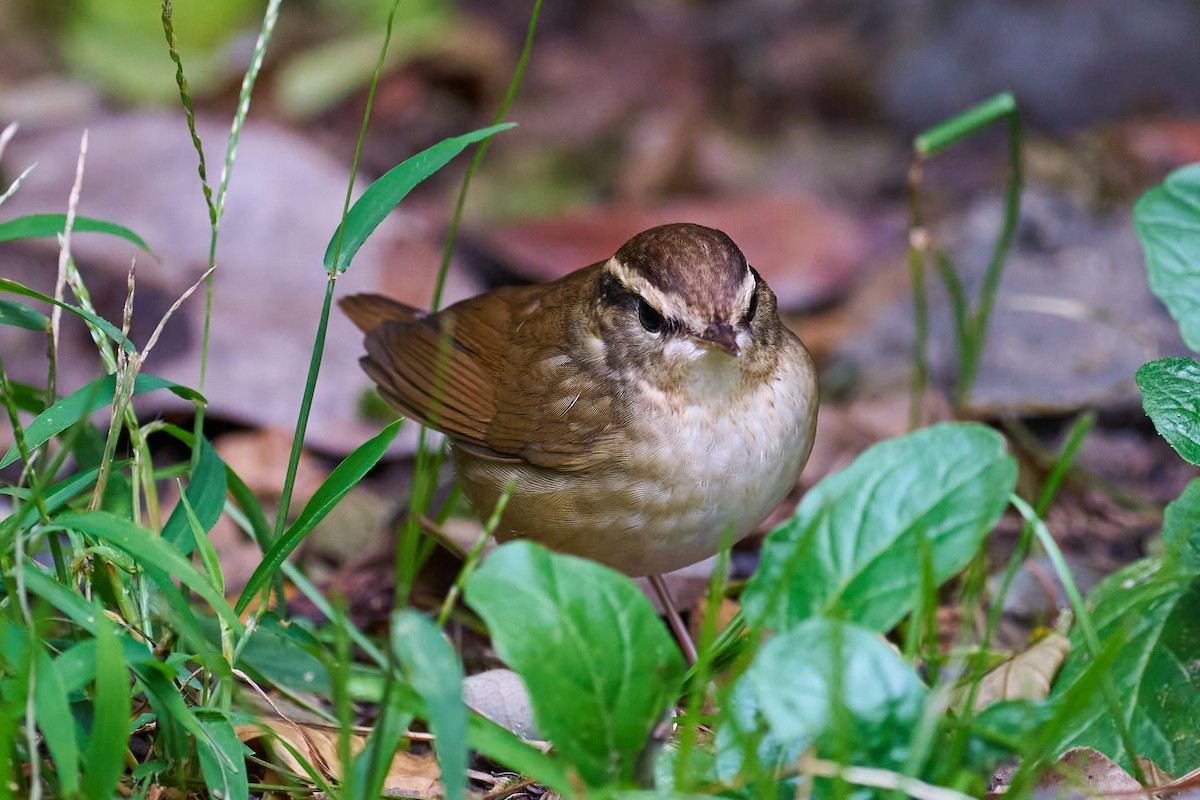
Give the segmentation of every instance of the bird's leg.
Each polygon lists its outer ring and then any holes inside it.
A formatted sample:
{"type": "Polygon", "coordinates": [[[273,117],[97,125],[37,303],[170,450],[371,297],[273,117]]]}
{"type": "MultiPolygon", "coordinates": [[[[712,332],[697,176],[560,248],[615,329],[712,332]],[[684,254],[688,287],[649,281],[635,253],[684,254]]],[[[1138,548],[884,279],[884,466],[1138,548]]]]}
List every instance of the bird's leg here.
{"type": "Polygon", "coordinates": [[[696,647],[674,604],[669,591],[661,575],[657,574],[647,577],[656,593],[662,606],[668,622],[690,666],[695,665],[698,659],[696,647]]]}

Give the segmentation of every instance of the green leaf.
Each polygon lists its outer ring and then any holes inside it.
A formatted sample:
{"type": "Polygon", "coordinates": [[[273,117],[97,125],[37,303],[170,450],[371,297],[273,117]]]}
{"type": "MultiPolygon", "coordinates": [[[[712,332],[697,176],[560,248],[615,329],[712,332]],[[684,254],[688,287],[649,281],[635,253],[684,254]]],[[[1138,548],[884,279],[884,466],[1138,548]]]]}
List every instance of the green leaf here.
{"type": "Polygon", "coordinates": [[[975,554],[1003,511],[1016,480],[1016,461],[1006,453],[1003,436],[980,424],[946,423],[875,445],[859,456],[849,467],[825,479],[806,494],[792,518],[770,533],[764,545],[759,567],[742,596],[745,616],[755,624],[786,630],[815,615],[841,613],[849,620],[879,631],[887,631],[909,612],[922,576],[917,536],[923,535],[931,546],[933,577],[938,585],[961,571],[975,554]]]}
{"type": "Polygon", "coordinates": [[[1152,361],[1142,365],[1136,373],[1136,381],[1141,391],[1144,410],[1153,422],[1158,433],[1189,463],[1200,465],[1200,363],[1191,358],[1174,358],[1152,361]]]}
{"type": "Polygon", "coordinates": [[[173,579],[180,581],[207,602],[211,608],[235,630],[240,632],[243,627],[237,616],[211,581],[192,565],[190,561],[171,545],[149,530],[126,519],[104,512],[70,513],[61,515],[56,521],[59,525],[103,539],[133,555],[145,568],[162,571],[162,580],[152,572],[148,573],[162,586],[163,579],[168,583],[173,579]]]}
{"type": "Polygon", "coordinates": [[[767,756],[766,766],[780,766],[812,746],[819,757],[892,770],[904,766],[913,734],[928,694],[917,673],[875,631],[835,620],[815,617],[766,642],[735,686],[733,699],[739,701],[733,720],[734,735],[727,734],[717,743],[723,753],[741,754],[743,742],[736,739],[747,736],[760,738],[759,753],[767,756]]]}
{"type": "Polygon", "coordinates": [[[75,305],[55,299],[8,279],[0,278],[0,291],[5,291],[56,305],[80,317],[89,322],[101,331],[126,352],[133,356],[137,353],[136,347],[118,328],[105,319],[92,312],[75,305]]]}
{"type": "MultiPolygon", "coordinates": [[[[33,420],[24,432],[28,447],[33,450],[75,423],[101,409],[111,405],[116,389],[116,375],[106,375],[92,382],[53,404],[33,420]]],[[[167,389],[185,399],[203,403],[203,396],[191,389],[151,375],[137,375],[132,393],[136,395],[160,389],[167,389]]],[[[0,468],[10,465],[20,456],[14,444],[0,460],[0,468]]]]}
{"type": "Polygon", "coordinates": [[[392,622],[392,647],[408,682],[424,701],[430,725],[436,739],[436,749],[441,769],[441,777],[447,798],[463,797],[466,791],[467,747],[467,710],[462,696],[463,668],[456,654],[437,627],[416,611],[406,609],[395,613],[392,622]]]}
{"type": "Polygon", "coordinates": [[[66,692],[55,665],[47,653],[43,644],[35,642],[36,678],[34,685],[34,700],[38,727],[42,732],[56,768],[56,772],[64,794],[69,795],[79,791],[79,754],[75,721],[70,709],[66,692]]]}
{"type": "Polygon", "coordinates": [[[1162,538],[1168,554],[1179,562],[1184,569],[1200,573],[1200,479],[1193,479],[1185,488],[1179,497],[1168,505],[1165,510],[1162,531],[1162,538]]]}
{"type": "MultiPolygon", "coordinates": [[[[227,491],[226,466],[203,435],[200,442],[200,454],[195,468],[188,483],[185,494],[198,523],[204,532],[211,531],[223,512],[227,491]]],[[[162,536],[186,555],[190,554],[197,545],[184,503],[179,503],[163,526],[162,536]]]]}
{"type": "Polygon", "coordinates": [[[538,728],[552,740],[558,753],[593,787],[631,780],[638,756],[653,728],[674,701],[683,676],[682,656],[646,597],[629,578],[597,563],[551,552],[530,541],[516,541],[498,547],[466,583],[466,600],[488,625],[497,653],[525,680],[538,728]]]}
{"type": "Polygon", "coordinates": [[[324,256],[324,265],[327,271],[341,273],[347,269],[353,257],[372,232],[414,187],[439,170],[469,145],[515,126],[513,122],[486,127],[461,136],[446,139],[415,155],[390,170],[370,185],[350,209],[344,222],[333,234],[324,256]]]}
{"type": "Polygon", "coordinates": [[[196,740],[198,754],[206,785],[211,796],[225,800],[248,800],[249,795],[248,778],[245,760],[247,750],[237,736],[230,720],[223,712],[212,708],[197,709],[196,718],[206,734],[206,738],[196,740]]]}
{"type": "Polygon", "coordinates": [[[36,331],[45,332],[48,328],[49,319],[39,311],[22,303],[15,301],[0,300],[0,325],[6,325],[36,331]]]}
{"type": "Polygon", "coordinates": [[[1172,172],[1162,184],[1149,190],[1139,199],[1134,208],[1135,228],[1144,250],[1150,287],[1179,325],[1184,340],[1192,350],[1200,351],[1200,164],[1193,164],[1172,172]]]}
{"type": "MultiPolygon", "coordinates": [[[[34,214],[17,218],[0,224],[0,242],[30,238],[55,237],[65,231],[66,214],[34,214]]],[[[113,223],[81,216],[76,216],[73,223],[73,233],[102,233],[125,239],[148,253],[152,252],[146,243],[136,234],[126,227],[113,223]]]]}
{"type": "MultiPolygon", "coordinates": [[[[1180,774],[1200,763],[1200,737],[1195,735],[1195,721],[1200,718],[1200,577],[1147,558],[1106,578],[1087,596],[1099,641],[1116,649],[1115,659],[1106,671],[1127,705],[1122,709],[1138,755],[1148,758],[1169,774],[1180,774]]],[[[1105,704],[1094,701],[1079,709],[1057,749],[1058,753],[1072,746],[1090,746],[1128,768],[1130,761],[1105,704]]],[[[1090,660],[1078,625],[1071,635],[1072,651],[1053,689],[1051,700],[1068,693],[1085,674],[1090,660]]]]}
{"type": "Polygon", "coordinates": [[[93,722],[86,755],[87,770],[84,780],[84,795],[92,800],[106,800],[114,796],[116,787],[125,767],[124,755],[130,734],[131,695],[129,673],[120,642],[111,622],[103,615],[103,609],[97,606],[96,616],[97,622],[95,674],[95,690],[93,722]]]}
{"type": "Polygon", "coordinates": [[[254,596],[271,578],[294,549],[302,542],[304,538],[366,474],[382,457],[399,429],[401,421],[397,420],[383,428],[380,433],[362,444],[338,465],[315,493],[297,518],[271,547],[248,581],[237,602],[236,609],[239,613],[244,610],[254,596]]]}
{"type": "MultiPolygon", "coordinates": [[[[43,497],[47,513],[52,514],[91,487],[97,479],[100,468],[95,468],[70,477],[50,488],[43,497]]],[[[16,531],[37,515],[37,506],[31,502],[26,502],[15,515],[10,516],[0,527],[0,551],[6,551],[16,531]]]]}

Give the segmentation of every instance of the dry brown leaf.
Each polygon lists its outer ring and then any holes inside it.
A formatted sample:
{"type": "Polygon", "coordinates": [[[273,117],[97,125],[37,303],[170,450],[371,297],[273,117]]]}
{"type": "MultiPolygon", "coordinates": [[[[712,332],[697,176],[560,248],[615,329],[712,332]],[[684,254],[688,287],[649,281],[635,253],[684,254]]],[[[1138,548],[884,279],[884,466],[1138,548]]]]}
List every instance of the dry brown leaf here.
{"type": "Polygon", "coordinates": [[[1041,789],[1056,790],[1060,793],[1068,792],[1071,796],[1102,797],[1117,793],[1142,792],[1142,786],[1125,770],[1102,753],[1088,747],[1076,747],[1065,752],[1055,766],[1039,779],[1036,788],[1041,789]]]}
{"type": "MultiPolygon", "coordinates": [[[[329,780],[340,782],[344,771],[339,755],[339,733],[333,730],[279,720],[265,720],[258,723],[238,726],[234,729],[240,741],[248,744],[257,743],[268,752],[284,767],[299,776],[305,776],[309,773],[289,748],[293,748],[307,762],[329,780]],[[280,739],[288,746],[280,746],[280,739]]],[[[405,751],[396,751],[384,783],[384,791],[412,797],[431,798],[443,798],[444,790],[439,780],[440,771],[433,752],[416,755],[405,751]]],[[[365,746],[367,736],[360,734],[350,734],[350,752],[356,756],[365,746]]]]}
{"type": "MultiPolygon", "coordinates": [[[[973,703],[973,709],[976,713],[999,701],[1023,699],[1039,700],[1047,697],[1054,679],[1070,651],[1070,645],[1066,637],[1056,633],[1050,633],[1046,637],[989,672],[982,678],[973,703]]],[[[965,702],[967,690],[965,686],[959,694],[958,704],[965,702]]]]}

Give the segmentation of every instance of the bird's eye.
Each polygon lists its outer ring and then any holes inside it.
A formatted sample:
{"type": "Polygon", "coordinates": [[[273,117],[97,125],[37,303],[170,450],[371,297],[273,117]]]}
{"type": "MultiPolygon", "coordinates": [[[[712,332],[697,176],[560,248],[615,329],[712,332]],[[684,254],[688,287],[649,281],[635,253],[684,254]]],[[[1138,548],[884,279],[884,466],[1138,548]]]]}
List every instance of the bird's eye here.
{"type": "Polygon", "coordinates": [[[639,298],[639,320],[644,329],[651,333],[658,333],[662,328],[665,321],[663,315],[656,310],[643,298],[639,298]]]}
{"type": "Polygon", "coordinates": [[[758,297],[757,290],[752,294],[748,308],[742,320],[742,324],[748,324],[753,321],[758,307],[758,297]]]}

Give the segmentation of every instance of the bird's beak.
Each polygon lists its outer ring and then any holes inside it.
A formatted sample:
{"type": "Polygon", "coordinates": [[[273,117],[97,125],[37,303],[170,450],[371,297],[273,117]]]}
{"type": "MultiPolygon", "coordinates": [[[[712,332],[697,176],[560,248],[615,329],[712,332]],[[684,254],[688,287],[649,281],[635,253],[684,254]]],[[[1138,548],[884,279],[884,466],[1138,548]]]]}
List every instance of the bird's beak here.
{"type": "Polygon", "coordinates": [[[740,357],[741,350],[736,340],[736,332],[730,324],[720,323],[708,326],[699,339],[703,342],[712,346],[734,357],[740,357]]]}

